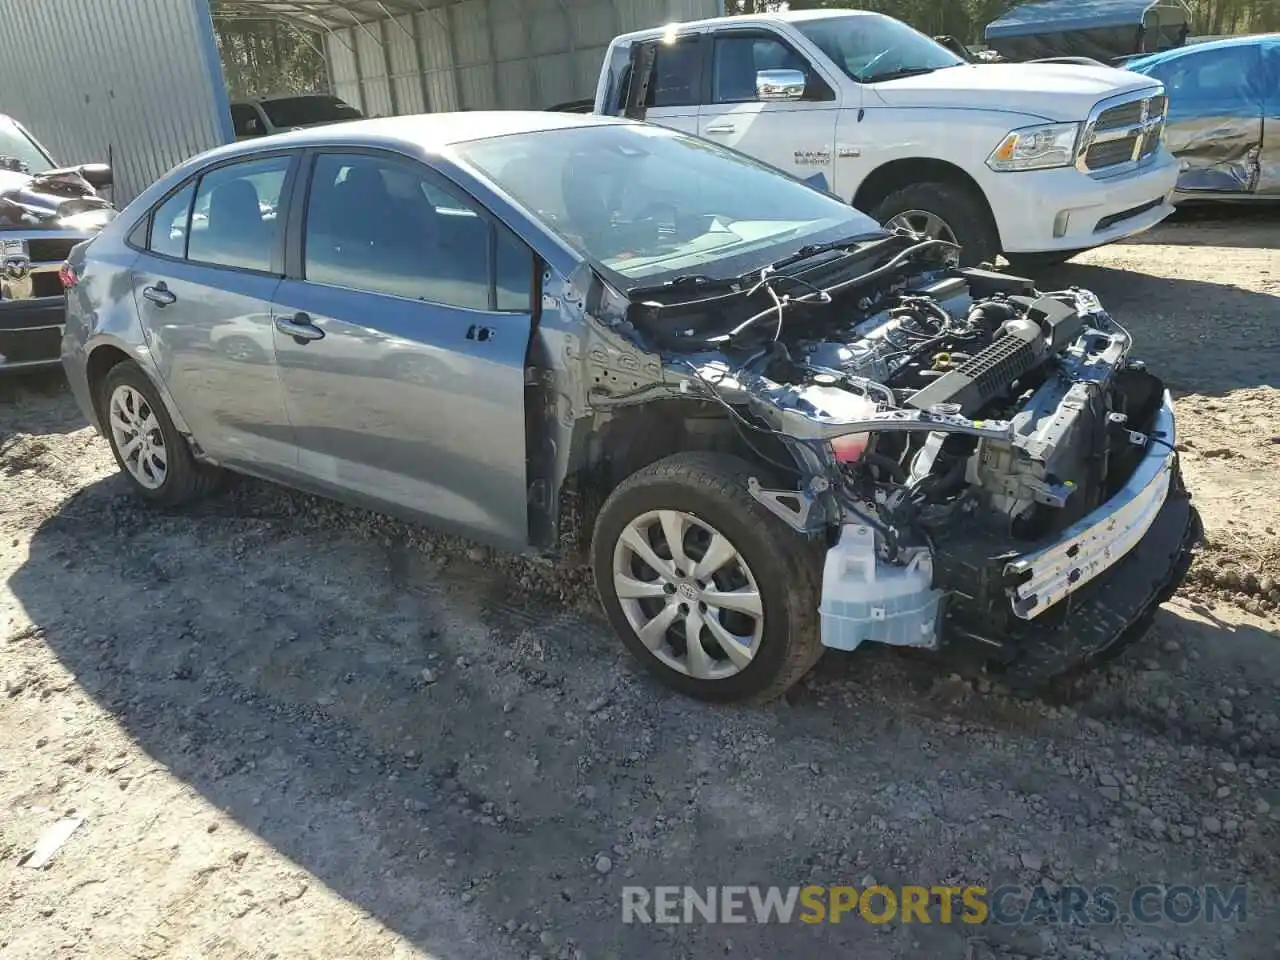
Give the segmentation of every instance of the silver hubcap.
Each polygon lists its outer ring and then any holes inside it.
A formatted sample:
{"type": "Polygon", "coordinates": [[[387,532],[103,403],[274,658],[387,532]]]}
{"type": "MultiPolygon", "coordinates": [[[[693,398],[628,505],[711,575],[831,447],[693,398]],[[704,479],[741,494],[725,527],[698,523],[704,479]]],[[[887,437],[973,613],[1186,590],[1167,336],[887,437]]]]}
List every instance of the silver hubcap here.
{"type": "Polygon", "coordinates": [[[743,558],[729,540],[707,522],[683,511],[661,510],[647,513],[627,524],[616,543],[613,560],[613,587],[629,624],[646,648],[666,666],[697,679],[722,680],[746,669],[759,649],[764,625],[762,602],[755,577],[743,558]]]}
{"type": "Polygon", "coordinates": [[[891,230],[904,229],[924,236],[929,239],[938,239],[953,243],[957,242],[954,232],[942,218],[932,212],[917,210],[909,210],[896,215],[884,224],[891,230]]]}
{"type": "Polygon", "coordinates": [[[141,393],[129,386],[120,386],[113,391],[109,403],[109,419],[113,442],[128,472],[139,484],[148,489],[157,489],[163,484],[167,475],[167,452],[161,427],[149,403],[141,393]]]}

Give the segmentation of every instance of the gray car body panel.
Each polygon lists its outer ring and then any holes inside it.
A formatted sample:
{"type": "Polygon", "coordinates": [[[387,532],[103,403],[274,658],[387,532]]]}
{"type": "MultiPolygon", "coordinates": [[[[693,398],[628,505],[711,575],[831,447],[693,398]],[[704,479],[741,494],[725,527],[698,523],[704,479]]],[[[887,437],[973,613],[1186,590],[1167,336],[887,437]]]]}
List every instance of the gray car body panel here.
{"type": "MultiPolygon", "coordinates": [[[[156,385],[176,425],[210,462],[399,515],[422,519],[485,542],[517,549],[542,549],[554,543],[561,486],[586,460],[584,419],[592,415],[586,387],[598,377],[630,377],[639,385],[662,382],[661,362],[606,326],[620,319],[626,302],[609,291],[582,257],[486,179],[456,161],[449,146],[476,136],[630,121],[559,114],[472,114],[445,127],[432,117],[366,121],[315,128],[220,148],[180,166],[145,191],[79,256],[113,272],[109,292],[75,288],[70,299],[63,363],[84,414],[103,431],[88,383],[89,358],[97,348],[119,349],[141,365],[156,385]],[[234,159],[309,148],[387,151],[427,165],[470,196],[532,250],[543,266],[532,315],[469,311],[307,283],[297,277],[271,276],[162,258],[130,246],[125,239],[167,195],[210,167],[234,159]],[[211,347],[227,324],[272,350],[266,363],[231,358],[211,347]],[[301,310],[326,332],[325,339],[300,346],[273,324],[301,310]],[[140,293],[163,278],[178,301],[158,309],[140,293]],[[472,324],[492,327],[495,336],[483,344],[465,339],[472,324]],[[387,376],[368,377],[368,364],[384,365],[387,376]],[[365,312],[377,317],[376,328],[355,322],[365,312]],[[414,383],[414,366],[432,382],[414,383]],[[424,316],[437,326],[425,337],[424,316]],[[395,373],[398,356],[409,372],[395,373]]],[[[289,214],[296,217],[302,191],[297,190],[289,214]]]]}

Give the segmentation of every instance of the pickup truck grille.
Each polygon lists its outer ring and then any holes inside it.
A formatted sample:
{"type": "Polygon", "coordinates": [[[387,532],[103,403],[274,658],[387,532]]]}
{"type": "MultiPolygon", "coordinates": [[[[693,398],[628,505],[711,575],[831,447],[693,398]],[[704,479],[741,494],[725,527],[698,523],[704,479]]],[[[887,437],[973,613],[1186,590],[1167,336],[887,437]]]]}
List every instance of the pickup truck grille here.
{"type": "Polygon", "coordinates": [[[0,230],[0,300],[6,303],[62,297],[63,291],[58,271],[75,245],[89,238],[85,236],[59,232],[52,236],[43,236],[38,230],[18,235],[16,231],[0,230]]]}
{"type": "Polygon", "coordinates": [[[1118,173],[1152,156],[1160,147],[1168,104],[1167,97],[1161,92],[1118,102],[1104,101],[1095,108],[1088,121],[1077,158],[1077,167],[1087,173],[1118,173]]]}

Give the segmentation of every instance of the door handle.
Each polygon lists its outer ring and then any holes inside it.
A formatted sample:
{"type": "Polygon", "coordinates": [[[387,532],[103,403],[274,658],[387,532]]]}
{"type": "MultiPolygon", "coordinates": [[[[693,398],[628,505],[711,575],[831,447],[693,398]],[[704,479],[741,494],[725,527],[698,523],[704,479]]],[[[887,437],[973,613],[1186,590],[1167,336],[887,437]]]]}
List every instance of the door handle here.
{"type": "Polygon", "coordinates": [[[735,132],[736,126],[731,123],[722,123],[709,126],[704,131],[709,134],[726,134],[735,132]]]}
{"type": "Polygon", "coordinates": [[[282,332],[292,337],[299,345],[321,339],[325,336],[324,330],[314,325],[309,315],[300,311],[292,317],[280,317],[275,320],[276,327],[282,332]]]}
{"type": "Polygon", "coordinates": [[[494,338],[495,331],[492,327],[473,325],[468,328],[466,335],[466,339],[481,342],[488,342],[494,338]]]}
{"type": "Polygon", "coordinates": [[[144,298],[160,307],[168,306],[176,302],[177,298],[175,294],[168,290],[167,286],[164,282],[160,282],[153,286],[148,286],[143,289],[143,294],[144,298]]]}

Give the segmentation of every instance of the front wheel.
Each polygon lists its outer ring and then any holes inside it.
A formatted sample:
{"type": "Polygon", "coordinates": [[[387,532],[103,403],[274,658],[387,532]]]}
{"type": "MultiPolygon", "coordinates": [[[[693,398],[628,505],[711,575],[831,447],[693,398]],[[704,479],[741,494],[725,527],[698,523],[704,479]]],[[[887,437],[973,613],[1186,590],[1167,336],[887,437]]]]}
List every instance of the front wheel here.
{"type": "Polygon", "coordinates": [[[638,471],[615,489],[603,506],[595,526],[592,555],[596,586],[608,617],[627,649],[664,683],[682,693],[708,701],[769,700],[781,695],[812,668],[822,653],[817,624],[821,572],[817,550],[750,496],[747,481],[762,472],[743,460],[726,455],[694,452],[673,455],[638,471]]]}
{"type": "Polygon", "coordinates": [[[872,209],[871,215],[880,223],[890,229],[906,229],[933,239],[945,240],[960,245],[959,261],[962,265],[971,266],[994,259],[999,252],[999,238],[985,201],[974,189],[958,183],[925,182],[909,185],[891,193],[872,209]]]}

